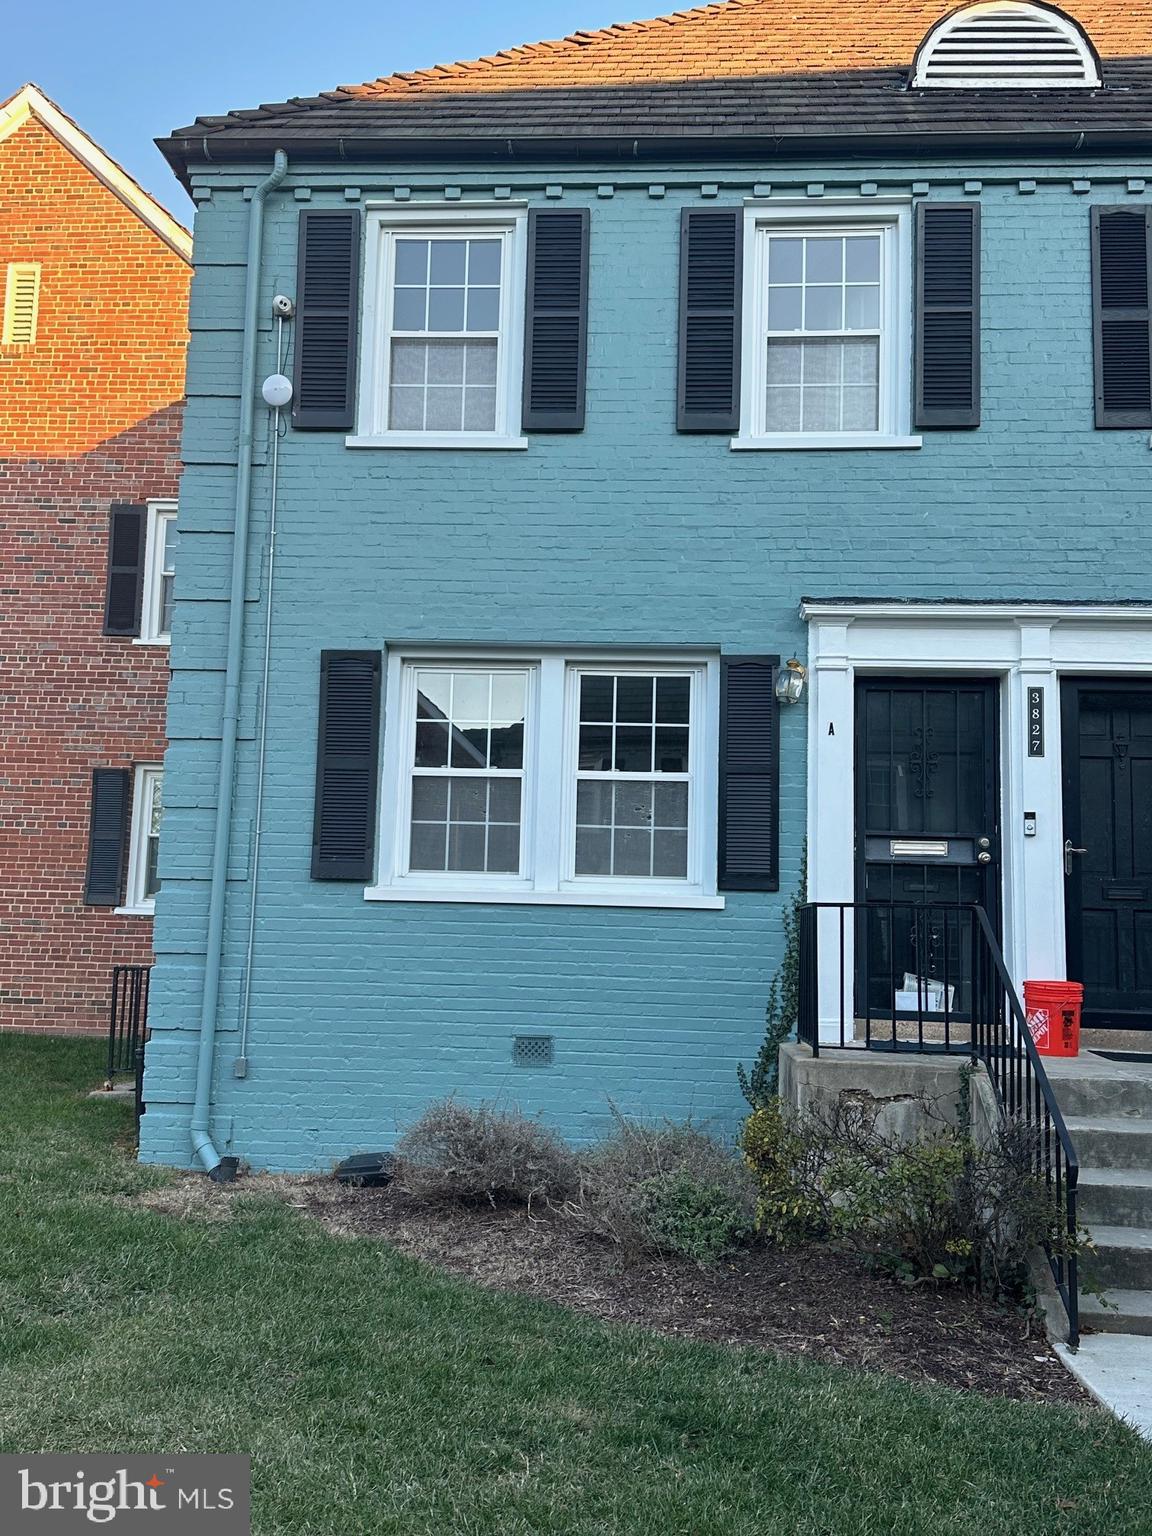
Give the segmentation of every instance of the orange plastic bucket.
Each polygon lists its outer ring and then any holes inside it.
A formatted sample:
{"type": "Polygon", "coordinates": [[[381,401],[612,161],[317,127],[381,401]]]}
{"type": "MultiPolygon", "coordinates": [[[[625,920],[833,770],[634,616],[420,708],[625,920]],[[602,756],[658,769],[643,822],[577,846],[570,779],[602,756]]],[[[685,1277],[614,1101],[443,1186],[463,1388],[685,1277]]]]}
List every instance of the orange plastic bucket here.
{"type": "Polygon", "coordinates": [[[1083,993],[1082,984],[1072,981],[1025,981],[1023,989],[1028,1029],[1039,1053],[1047,1056],[1074,1057],[1078,1055],[1083,993]]]}

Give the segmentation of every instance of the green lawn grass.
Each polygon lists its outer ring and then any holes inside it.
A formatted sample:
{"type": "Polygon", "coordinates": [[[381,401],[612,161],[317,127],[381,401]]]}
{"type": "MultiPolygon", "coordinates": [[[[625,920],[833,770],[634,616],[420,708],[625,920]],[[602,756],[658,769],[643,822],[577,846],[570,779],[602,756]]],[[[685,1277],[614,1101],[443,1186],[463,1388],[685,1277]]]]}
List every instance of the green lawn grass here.
{"type": "Polygon", "coordinates": [[[1152,1452],[1105,1416],[1017,1405],[775,1360],[763,1354],[660,1339],[635,1329],[603,1326],[544,1304],[496,1296],[439,1275],[373,1241],[336,1239],[290,1207],[263,1198],[240,1201],[232,1221],[180,1220],[148,1209],[132,1198],[172,1176],[135,1166],[128,1155],[129,1108],[83,1097],[100,1075],[99,1047],[91,1043],[0,1036],[0,1449],[8,1451],[241,1451],[253,1456],[254,1530],[261,1536],[480,1536],[596,1536],[600,1533],[664,1536],[988,1536],[1051,1533],[1121,1536],[1152,1530],[1152,1452]]]}

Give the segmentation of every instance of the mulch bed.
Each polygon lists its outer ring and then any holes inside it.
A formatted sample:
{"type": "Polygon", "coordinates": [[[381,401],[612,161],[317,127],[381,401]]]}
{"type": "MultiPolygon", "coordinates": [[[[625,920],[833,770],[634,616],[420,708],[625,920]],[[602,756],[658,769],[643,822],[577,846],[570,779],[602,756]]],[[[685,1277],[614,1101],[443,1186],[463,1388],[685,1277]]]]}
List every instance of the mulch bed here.
{"type": "Polygon", "coordinates": [[[932,1383],[998,1397],[1089,1406],[1094,1402],[1066,1371],[1046,1341],[1041,1323],[951,1289],[926,1285],[908,1288],[853,1255],[813,1244],[789,1250],[753,1247],[715,1268],[704,1269],[683,1260],[649,1260],[624,1268],[611,1247],[575,1233],[545,1214],[529,1215],[520,1209],[428,1208],[393,1190],[346,1189],[333,1183],[310,1182],[295,1199],[340,1236],[382,1238],[404,1253],[489,1288],[551,1301],[604,1320],[640,1325],[669,1336],[764,1348],[783,1356],[888,1373],[916,1383],[932,1383]]]}

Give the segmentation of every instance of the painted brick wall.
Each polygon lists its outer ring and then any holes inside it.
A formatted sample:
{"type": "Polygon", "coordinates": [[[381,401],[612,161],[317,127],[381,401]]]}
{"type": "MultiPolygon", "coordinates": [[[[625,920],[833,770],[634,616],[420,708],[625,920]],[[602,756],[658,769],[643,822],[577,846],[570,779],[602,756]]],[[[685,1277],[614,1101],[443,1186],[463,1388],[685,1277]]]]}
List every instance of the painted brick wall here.
{"type": "Polygon", "coordinates": [[[97,1030],[105,1027],[112,964],[147,962],[151,956],[151,920],[83,905],[92,768],[162,761],[168,650],[102,634],[110,504],[175,497],[178,486],[188,267],[32,118],[0,144],[0,283],[9,260],[42,262],[40,329],[34,346],[0,349],[0,1029],[97,1030]]]}
{"type": "MultiPolygon", "coordinates": [[[[409,641],[691,645],[733,652],[805,652],[797,606],[802,594],[988,598],[1146,598],[1150,586],[1148,434],[1093,431],[1088,228],[1091,202],[1139,202],[1121,166],[895,166],[863,172],[893,195],[980,196],[984,210],[984,427],[929,434],[918,452],[731,453],[727,439],[674,433],[679,211],[712,182],[725,202],[753,194],[756,170],[549,168],[547,173],[393,171],[383,187],[366,166],[342,175],[365,195],[388,196],[398,180],[439,201],[445,181],[490,198],[495,181],[542,205],[547,182],[592,211],[588,424],[582,435],[533,437],[526,453],[349,451],[338,434],[288,434],[283,442],[265,843],[257,919],[248,1077],[234,1079],[241,968],[248,911],[257,667],[269,470],[256,470],[235,838],[230,880],[214,1130],[223,1148],[272,1168],[320,1166],[347,1152],[385,1145],[433,1094],[514,1100],[579,1138],[605,1127],[610,1106],[734,1124],[740,1108],[734,1066],[754,1054],[779,946],[780,897],[732,894],[723,912],[368,904],[359,888],[308,880],[319,651],[409,641]],[[521,1025],[556,1035],[556,1067],[536,1073],[511,1066],[511,1037],[521,1025]]],[[[165,833],[143,1156],[185,1164],[204,937],[235,454],[236,383],[247,172],[203,179],[181,514],[185,554],[174,642],[165,833]]],[[[299,166],[270,207],[262,314],[275,291],[295,292],[296,187],[311,189],[310,206],[347,206],[344,180],[299,166]]],[[[781,820],[785,893],[796,885],[805,815],[805,706],[783,714],[781,820]]],[[[826,165],[772,169],[773,192],[805,196],[808,183],[860,198],[861,169],[826,165]]],[[[264,330],[259,368],[272,371],[274,336],[264,330]]]]}

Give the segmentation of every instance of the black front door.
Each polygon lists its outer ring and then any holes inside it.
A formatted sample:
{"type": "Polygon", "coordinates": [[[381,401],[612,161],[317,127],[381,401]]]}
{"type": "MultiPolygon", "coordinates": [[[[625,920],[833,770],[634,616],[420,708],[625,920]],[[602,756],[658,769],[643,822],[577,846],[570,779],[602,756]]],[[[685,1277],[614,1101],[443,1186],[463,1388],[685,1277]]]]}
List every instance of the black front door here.
{"type": "Polygon", "coordinates": [[[1099,683],[1068,680],[1062,686],[1066,919],[1068,976],[1084,983],[1084,1024],[1098,1028],[1152,1028],[1152,685],[1131,682],[1099,683]]]}
{"type": "Polygon", "coordinates": [[[1000,853],[998,771],[998,684],[993,679],[870,679],[857,684],[857,900],[889,904],[889,911],[868,911],[858,938],[858,1011],[886,1018],[967,1015],[971,1005],[972,904],[982,904],[996,928],[1000,909],[1000,853]]]}

